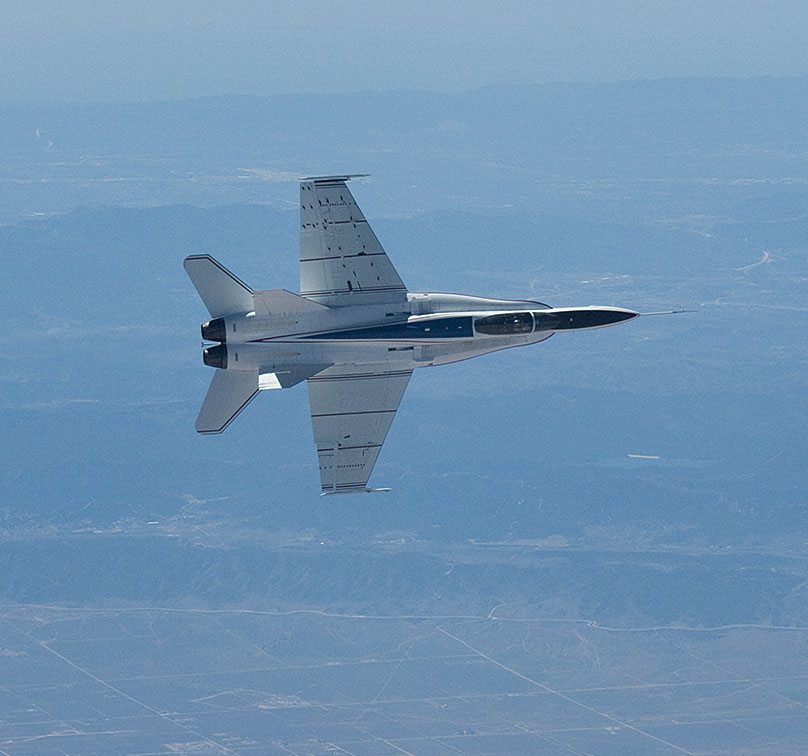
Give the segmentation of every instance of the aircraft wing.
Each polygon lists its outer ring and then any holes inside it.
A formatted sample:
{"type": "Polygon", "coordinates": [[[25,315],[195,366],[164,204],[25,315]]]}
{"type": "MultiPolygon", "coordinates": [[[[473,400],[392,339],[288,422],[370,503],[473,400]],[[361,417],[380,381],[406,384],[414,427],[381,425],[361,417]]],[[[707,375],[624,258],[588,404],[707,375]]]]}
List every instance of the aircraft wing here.
{"type": "Polygon", "coordinates": [[[327,306],[367,305],[376,304],[407,305],[407,290],[346,185],[351,176],[341,176],[303,178],[300,184],[301,222],[300,241],[300,292],[302,296],[327,306]]]}
{"type": "Polygon", "coordinates": [[[317,448],[323,494],[354,493],[368,492],[367,482],[408,383],[412,370],[391,370],[389,365],[337,365],[329,368],[308,379],[308,388],[314,438],[317,448]]]}

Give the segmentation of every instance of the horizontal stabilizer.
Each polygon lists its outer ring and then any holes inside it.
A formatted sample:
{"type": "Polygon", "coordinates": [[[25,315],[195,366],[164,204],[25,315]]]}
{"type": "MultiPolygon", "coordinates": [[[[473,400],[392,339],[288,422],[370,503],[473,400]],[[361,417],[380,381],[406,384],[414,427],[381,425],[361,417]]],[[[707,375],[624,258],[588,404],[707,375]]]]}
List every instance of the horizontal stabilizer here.
{"type": "Polygon", "coordinates": [[[208,255],[194,255],[186,258],[183,266],[208,310],[212,318],[222,317],[253,311],[253,293],[251,289],[212,257],[208,255]]]}
{"type": "Polygon", "coordinates": [[[258,371],[232,371],[216,369],[196,422],[196,429],[199,433],[210,434],[221,433],[259,392],[258,371]]]}

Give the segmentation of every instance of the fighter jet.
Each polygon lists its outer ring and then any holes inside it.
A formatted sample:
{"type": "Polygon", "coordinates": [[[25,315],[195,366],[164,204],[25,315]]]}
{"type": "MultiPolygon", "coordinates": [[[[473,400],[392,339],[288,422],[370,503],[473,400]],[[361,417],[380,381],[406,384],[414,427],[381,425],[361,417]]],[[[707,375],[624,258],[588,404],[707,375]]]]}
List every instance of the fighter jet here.
{"type": "Polygon", "coordinates": [[[345,183],[363,174],[300,178],[300,295],[282,289],[253,290],[209,255],[187,256],[183,265],[209,312],[211,319],[200,327],[203,339],[213,343],[203,350],[203,363],[216,369],[195,425],[201,434],[221,434],[261,390],[288,388],[307,380],[313,433],[319,460],[322,495],[381,491],[366,485],[414,369],[446,364],[500,350],[544,341],[557,332],[588,330],[615,325],[636,318],[639,313],[624,308],[595,306],[554,308],[534,300],[506,300],[448,293],[413,293],[406,288],[345,183]]]}

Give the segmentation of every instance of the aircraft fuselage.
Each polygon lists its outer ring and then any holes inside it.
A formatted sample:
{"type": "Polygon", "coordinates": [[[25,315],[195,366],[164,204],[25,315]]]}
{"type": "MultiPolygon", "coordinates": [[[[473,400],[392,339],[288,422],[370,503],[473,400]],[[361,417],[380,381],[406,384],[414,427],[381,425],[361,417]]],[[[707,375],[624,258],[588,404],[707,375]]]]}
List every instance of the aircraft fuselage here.
{"type": "Polygon", "coordinates": [[[540,302],[499,300],[459,295],[410,294],[408,305],[422,314],[409,314],[372,306],[361,308],[333,308],[311,312],[250,312],[216,319],[201,326],[203,338],[221,343],[204,351],[204,361],[210,366],[229,369],[251,370],[291,358],[326,363],[368,364],[389,361],[411,368],[455,362],[498,350],[540,342],[559,331],[590,330],[618,324],[638,316],[635,311],[613,307],[552,308],[540,302]],[[453,305],[455,310],[430,313],[430,305],[453,305]]]}

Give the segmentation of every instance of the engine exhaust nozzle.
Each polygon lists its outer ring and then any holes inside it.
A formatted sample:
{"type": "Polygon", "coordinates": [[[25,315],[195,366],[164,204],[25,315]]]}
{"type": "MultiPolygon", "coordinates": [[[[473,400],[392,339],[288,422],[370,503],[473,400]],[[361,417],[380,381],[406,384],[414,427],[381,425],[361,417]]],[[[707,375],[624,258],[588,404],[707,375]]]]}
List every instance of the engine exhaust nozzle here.
{"type": "Polygon", "coordinates": [[[224,318],[217,318],[201,325],[201,330],[202,338],[209,341],[218,341],[222,343],[226,342],[226,326],[224,318]]]}
{"type": "Polygon", "coordinates": [[[223,344],[220,344],[203,350],[203,361],[205,365],[216,368],[223,369],[227,369],[228,359],[228,353],[227,346],[223,344]]]}

